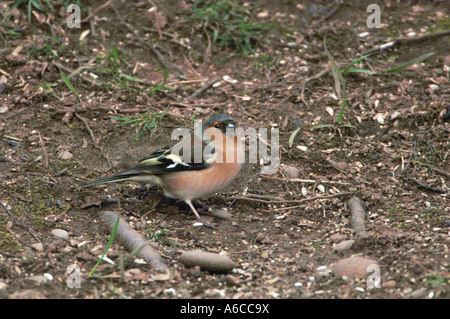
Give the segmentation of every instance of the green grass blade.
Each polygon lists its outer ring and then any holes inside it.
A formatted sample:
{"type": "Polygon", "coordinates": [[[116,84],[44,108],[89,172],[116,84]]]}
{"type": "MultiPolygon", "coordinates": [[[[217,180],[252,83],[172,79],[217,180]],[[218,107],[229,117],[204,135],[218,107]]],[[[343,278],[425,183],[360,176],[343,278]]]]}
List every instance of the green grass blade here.
{"type": "Polygon", "coordinates": [[[168,77],[169,73],[168,69],[166,68],[164,68],[164,75],[163,82],[153,89],[150,90],[150,93],[153,93],[158,91],[164,87],[168,77]]]}
{"type": "Polygon", "coordinates": [[[423,55],[415,59],[409,61],[393,68],[389,69],[390,70],[379,71],[379,73],[394,73],[405,69],[426,59],[435,54],[432,52],[423,55]]]}
{"type": "Polygon", "coordinates": [[[112,52],[114,67],[113,67],[116,73],[119,69],[119,65],[118,60],[119,62],[118,54],[115,46],[112,47],[112,52]]]}
{"type": "Polygon", "coordinates": [[[315,130],[313,129],[319,129],[333,127],[333,125],[331,124],[318,124],[314,125],[308,128],[315,130]]]}
{"type": "Polygon", "coordinates": [[[111,73],[113,73],[113,69],[104,67],[96,66],[92,68],[99,70],[100,71],[111,73]]]}
{"type": "Polygon", "coordinates": [[[60,74],[63,80],[63,81],[72,93],[77,99],[80,103],[81,101],[81,99],[78,94],[74,87],[72,85],[70,81],[65,74],[61,72],[60,74]]]}
{"type": "Polygon", "coordinates": [[[345,80],[339,67],[335,61],[334,57],[331,54],[328,50],[326,44],[326,35],[324,38],[324,47],[326,54],[328,57],[332,66],[332,70],[335,75],[336,75],[335,80],[339,83],[335,83],[336,87],[340,87],[344,100],[339,115],[337,119],[337,123],[341,122],[343,116],[343,112],[346,106],[347,99],[346,86],[345,80]]]}
{"type": "Polygon", "coordinates": [[[88,275],[88,277],[92,276],[92,275],[98,267],[103,260],[113,241],[116,234],[116,233],[120,219],[120,216],[118,216],[113,229],[109,240],[105,249],[105,250],[102,255],[99,259],[94,267],[88,275]]]}
{"type": "Polygon", "coordinates": [[[145,81],[136,77],[128,75],[129,74],[119,73],[119,77],[124,78],[126,79],[134,82],[145,83],[145,81]]]}
{"type": "Polygon", "coordinates": [[[344,100],[342,105],[337,119],[337,123],[341,123],[343,116],[344,109],[346,108],[347,101],[347,97],[348,99],[346,92],[344,95],[344,100]]]}
{"type": "Polygon", "coordinates": [[[32,5],[32,1],[30,0],[29,0],[28,5],[28,20],[30,24],[31,21],[32,5]]]}
{"type": "Polygon", "coordinates": [[[44,7],[43,9],[41,2],[40,4],[39,0],[30,0],[30,2],[36,9],[40,11],[44,11],[44,7]]]}
{"type": "Polygon", "coordinates": [[[368,70],[357,68],[348,68],[341,72],[350,73],[360,73],[373,74],[377,74],[380,72],[368,70]]]}
{"type": "Polygon", "coordinates": [[[345,69],[341,72],[344,73],[348,72],[348,71],[351,67],[352,66],[364,60],[368,57],[374,54],[378,53],[379,52],[374,52],[369,54],[368,54],[361,57],[355,60],[349,64],[346,68],[347,69],[345,69]]]}
{"type": "Polygon", "coordinates": [[[294,141],[294,140],[296,136],[300,130],[302,128],[297,128],[291,135],[289,139],[289,144],[288,142],[289,148],[292,148],[294,141]]]}

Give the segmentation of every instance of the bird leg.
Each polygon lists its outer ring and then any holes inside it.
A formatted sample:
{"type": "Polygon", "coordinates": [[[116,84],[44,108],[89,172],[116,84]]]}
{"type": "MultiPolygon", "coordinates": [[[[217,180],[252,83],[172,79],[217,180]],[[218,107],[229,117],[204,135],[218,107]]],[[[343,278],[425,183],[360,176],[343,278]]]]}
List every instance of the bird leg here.
{"type": "Polygon", "coordinates": [[[208,227],[214,228],[215,224],[216,226],[217,224],[209,222],[203,220],[198,213],[192,203],[191,200],[185,200],[186,204],[188,204],[188,205],[194,213],[197,219],[203,224],[208,227]]]}

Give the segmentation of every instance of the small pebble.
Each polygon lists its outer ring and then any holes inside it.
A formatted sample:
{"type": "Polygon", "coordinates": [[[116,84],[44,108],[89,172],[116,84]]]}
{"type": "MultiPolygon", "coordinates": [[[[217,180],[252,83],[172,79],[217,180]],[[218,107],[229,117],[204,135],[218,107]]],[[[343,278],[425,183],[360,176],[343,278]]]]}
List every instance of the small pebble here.
{"type": "Polygon", "coordinates": [[[232,216],[230,212],[228,210],[224,209],[214,209],[212,212],[213,216],[216,218],[224,220],[231,220],[232,216]]]}
{"type": "Polygon", "coordinates": [[[66,151],[61,151],[59,155],[58,156],[59,159],[65,160],[69,160],[73,158],[73,156],[70,152],[66,151]]]}
{"type": "Polygon", "coordinates": [[[256,241],[258,242],[262,242],[265,238],[266,237],[264,233],[258,233],[255,238],[256,241]]]}
{"type": "Polygon", "coordinates": [[[22,144],[20,142],[12,140],[9,140],[8,143],[10,146],[15,147],[22,147],[22,144]]]}
{"type": "Polygon", "coordinates": [[[0,291],[5,290],[7,289],[8,285],[8,284],[2,281],[0,281],[0,291]]]}
{"type": "Polygon", "coordinates": [[[186,266],[190,267],[197,266],[197,265],[205,269],[215,271],[229,271],[238,266],[231,260],[225,256],[213,253],[200,251],[184,251],[179,258],[179,261],[186,266]]]}
{"type": "Polygon", "coordinates": [[[346,240],[334,245],[334,246],[332,250],[335,251],[342,251],[347,250],[351,248],[355,242],[355,240],[346,240]]]}
{"type": "Polygon", "coordinates": [[[331,234],[330,238],[333,242],[338,243],[348,238],[347,237],[347,236],[343,234],[339,233],[336,233],[332,235],[331,234]]]}
{"type": "Polygon", "coordinates": [[[282,166],[282,171],[283,171],[287,178],[298,178],[300,174],[300,170],[298,168],[291,166],[284,166],[283,168],[282,166]]]}
{"type": "Polygon", "coordinates": [[[394,280],[390,280],[385,282],[381,285],[385,288],[395,288],[396,286],[396,281],[394,280]]]}
{"type": "Polygon", "coordinates": [[[176,291],[174,288],[167,288],[169,289],[165,289],[164,292],[165,294],[170,295],[174,295],[176,291]]]}
{"type": "Polygon", "coordinates": [[[44,250],[43,244],[41,243],[34,243],[36,244],[32,244],[32,246],[36,251],[41,252],[44,250]]]}
{"type": "Polygon", "coordinates": [[[24,290],[20,290],[16,291],[9,296],[10,299],[46,299],[45,295],[41,292],[36,290],[28,289],[22,289],[24,290]]]}
{"type": "Polygon", "coordinates": [[[418,299],[423,298],[426,294],[426,290],[425,288],[421,288],[416,290],[415,290],[410,293],[409,292],[408,298],[414,299],[418,299]]]}
{"type": "Polygon", "coordinates": [[[69,237],[69,236],[68,232],[62,229],[54,229],[51,231],[54,236],[62,239],[68,239],[69,237]]]}
{"type": "Polygon", "coordinates": [[[333,268],[333,272],[336,277],[342,277],[344,276],[349,277],[353,276],[359,278],[366,278],[370,273],[367,271],[369,266],[374,264],[378,266],[378,262],[376,260],[364,257],[356,256],[355,257],[351,257],[343,259],[336,263],[333,268]]]}
{"type": "Polygon", "coordinates": [[[27,277],[24,279],[32,281],[39,284],[44,284],[50,281],[48,277],[43,275],[35,275],[37,276],[33,276],[27,277]]]}
{"type": "Polygon", "coordinates": [[[221,298],[225,297],[226,293],[226,290],[224,289],[219,289],[213,288],[215,289],[209,289],[205,290],[205,292],[204,296],[210,298],[221,298]]]}
{"type": "Polygon", "coordinates": [[[234,286],[239,287],[241,284],[241,280],[239,278],[229,274],[225,277],[227,282],[230,286],[234,286]]]}

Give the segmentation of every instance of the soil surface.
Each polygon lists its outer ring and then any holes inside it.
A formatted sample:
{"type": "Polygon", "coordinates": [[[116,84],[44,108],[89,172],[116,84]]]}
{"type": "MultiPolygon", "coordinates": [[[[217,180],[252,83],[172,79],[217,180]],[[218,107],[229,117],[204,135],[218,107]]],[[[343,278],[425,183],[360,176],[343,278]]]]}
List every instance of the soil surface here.
{"type": "MultiPolygon", "coordinates": [[[[377,2],[381,10],[380,28],[367,28],[367,2],[284,1],[237,3],[245,23],[267,27],[249,34],[247,44],[253,49],[245,51],[238,43],[220,42],[223,28],[237,28],[231,19],[206,25],[199,17],[194,18],[194,2],[180,1],[153,1],[92,1],[81,10],[81,28],[69,28],[63,4],[58,1],[41,1],[44,10],[25,6],[13,9],[13,1],[1,2],[0,49],[0,293],[2,298],[439,298],[449,298],[450,192],[450,124],[446,107],[450,102],[450,71],[449,4],[445,1],[377,2]],[[79,189],[86,182],[119,172],[160,147],[175,144],[169,139],[175,127],[193,128],[193,119],[205,119],[215,113],[229,113],[242,128],[278,128],[281,164],[275,174],[261,175],[262,162],[245,164],[237,179],[221,193],[194,203],[205,220],[219,224],[214,228],[195,225],[196,220],[185,203],[164,197],[161,188],[129,182],[79,189]],[[133,255],[124,262],[130,251],[115,239],[106,254],[115,265],[103,261],[92,276],[88,276],[106,248],[111,233],[100,217],[100,211],[116,211],[137,231],[148,238],[170,270],[170,276],[161,275],[133,255]],[[345,87],[348,99],[341,123],[337,122],[345,90],[337,84],[324,45],[324,36],[328,50],[342,70],[361,55],[376,52],[353,68],[383,71],[431,52],[435,54],[404,70],[386,74],[344,73],[345,87]],[[226,273],[186,266],[178,260],[182,251],[198,250],[225,255],[237,265],[226,273]],[[68,267],[79,267],[81,281],[78,289],[67,284],[74,275],[68,267]],[[219,79],[214,85],[191,97],[213,79],[219,79]],[[356,209],[348,200],[358,198],[356,209]]],[[[259,140],[260,146],[270,143],[270,136],[259,140]]]]}

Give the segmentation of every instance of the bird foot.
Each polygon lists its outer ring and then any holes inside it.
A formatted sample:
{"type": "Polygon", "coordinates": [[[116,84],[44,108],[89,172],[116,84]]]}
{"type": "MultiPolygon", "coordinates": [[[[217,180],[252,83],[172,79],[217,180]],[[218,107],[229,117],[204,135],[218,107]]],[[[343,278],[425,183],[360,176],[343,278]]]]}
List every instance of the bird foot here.
{"type": "Polygon", "coordinates": [[[215,223],[203,220],[204,219],[199,219],[197,225],[200,226],[200,224],[209,228],[217,228],[218,223],[215,223]]]}

